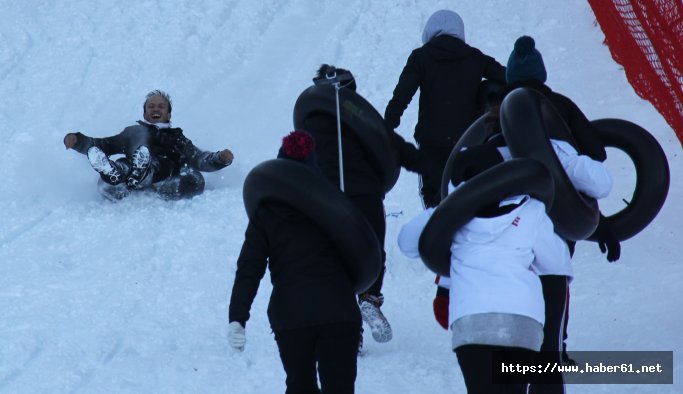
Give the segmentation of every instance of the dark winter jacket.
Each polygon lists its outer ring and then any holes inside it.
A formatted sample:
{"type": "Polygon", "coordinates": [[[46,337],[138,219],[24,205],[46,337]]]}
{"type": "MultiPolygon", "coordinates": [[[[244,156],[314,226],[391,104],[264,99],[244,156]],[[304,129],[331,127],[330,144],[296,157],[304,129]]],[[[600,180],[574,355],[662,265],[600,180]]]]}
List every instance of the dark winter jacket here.
{"type": "Polygon", "coordinates": [[[229,321],[238,321],[244,325],[250,316],[250,310],[260,282],[268,265],[271,273],[272,291],[268,308],[268,316],[273,330],[298,328],[315,325],[348,322],[360,323],[361,319],[354,292],[339,251],[321,228],[301,213],[281,203],[271,202],[260,206],[248,225],[239,258],[229,308],[229,321]]]}
{"type": "Polygon", "coordinates": [[[563,95],[553,91],[546,85],[538,81],[532,80],[520,81],[506,86],[501,93],[500,100],[512,90],[522,87],[534,89],[542,94],[551,102],[558,112],[569,128],[577,144],[577,149],[580,153],[588,156],[594,160],[601,161],[606,161],[606,155],[605,147],[596,129],[579,108],[572,100],[563,95]]]}
{"type": "Polygon", "coordinates": [[[453,146],[468,127],[480,115],[477,100],[479,85],[483,77],[505,85],[505,68],[493,58],[484,54],[479,50],[454,37],[443,35],[433,39],[421,47],[414,50],[409,57],[385,111],[385,120],[387,127],[393,130],[399,126],[401,117],[419,87],[420,91],[419,112],[414,137],[419,145],[445,146],[453,146]]]}
{"type": "Polygon", "coordinates": [[[179,174],[181,168],[186,165],[200,171],[209,172],[219,170],[227,166],[220,160],[218,152],[209,152],[203,151],[194,146],[191,140],[185,137],[181,128],[158,128],[154,125],[139,121],[137,125],[127,127],[120,133],[114,136],[103,138],[97,138],[89,137],[81,133],[74,133],[77,137],[77,142],[73,149],[83,154],[87,154],[88,149],[93,146],[97,146],[107,155],[123,154],[130,158],[135,150],[142,145],[148,146],[153,158],[158,161],[158,167],[154,174],[153,183],[179,174]]]}
{"type": "MultiPolygon", "coordinates": [[[[344,193],[349,196],[360,195],[384,195],[384,191],[379,170],[375,166],[369,153],[363,146],[352,130],[342,122],[342,153],[344,172],[344,193]]],[[[316,112],[304,120],[304,129],[313,135],[316,142],[316,154],[322,175],[339,188],[339,153],[337,124],[336,117],[320,112],[316,112]]]]}

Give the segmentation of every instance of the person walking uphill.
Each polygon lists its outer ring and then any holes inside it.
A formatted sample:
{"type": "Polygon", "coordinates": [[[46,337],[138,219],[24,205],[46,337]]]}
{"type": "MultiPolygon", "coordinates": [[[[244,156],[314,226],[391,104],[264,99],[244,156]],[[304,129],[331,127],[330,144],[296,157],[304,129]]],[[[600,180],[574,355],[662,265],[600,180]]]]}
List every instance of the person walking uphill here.
{"type": "MultiPolygon", "coordinates": [[[[569,128],[580,153],[591,160],[583,159],[583,164],[577,165],[574,158],[579,153],[566,143],[557,151],[557,155],[563,165],[572,163],[573,169],[565,168],[567,174],[577,190],[593,198],[605,198],[612,186],[611,175],[599,177],[589,176],[581,173],[588,170],[596,174],[607,170],[603,163],[606,159],[605,147],[596,130],[576,104],[570,99],[550,89],[546,84],[547,74],[541,53],[535,48],[535,40],[528,36],[521,36],[516,40],[507,64],[507,85],[502,91],[501,102],[506,94],[517,88],[530,88],[539,92],[550,101],[569,128]]],[[[567,327],[569,316],[569,279],[565,272],[545,272],[540,274],[545,303],[545,316],[543,350],[552,357],[549,361],[560,363],[571,363],[566,347],[567,327]]],[[[607,261],[612,262],[620,258],[620,244],[602,214],[595,233],[601,252],[607,252],[607,261]]],[[[528,392],[535,394],[559,394],[565,392],[562,376],[558,374],[554,384],[532,384],[528,392]]],[[[570,256],[573,256],[575,242],[566,241],[570,256]]]]}
{"type": "Polygon", "coordinates": [[[79,132],[66,134],[63,141],[66,148],[75,150],[87,156],[92,166],[101,176],[98,185],[103,196],[111,200],[119,200],[129,195],[131,191],[152,190],[164,198],[172,200],[191,197],[201,194],[204,189],[204,179],[200,171],[210,172],[219,170],[231,164],[234,158],[233,153],[227,149],[216,152],[208,152],[198,149],[183,133],[182,129],[171,126],[172,103],[169,95],[161,90],[154,90],[147,94],[143,106],[143,121],[137,121],[138,125],[129,126],[117,135],[104,138],[93,138],[79,132]],[[124,157],[112,162],[110,156],[123,153],[124,157]]]}
{"type": "Polygon", "coordinates": [[[466,43],[463,22],[458,14],[449,10],[440,10],[431,15],[426,24],[422,36],[423,46],[412,51],[401,73],[391,99],[387,105],[384,116],[387,127],[394,131],[400,124],[401,117],[419,87],[420,93],[418,119],[414,135],[421,155],[431,158],[435,163],[434,170],[420,176],[420,193],[425,208],[437,206],[441,198],[441,180],[443,169],[452,149],[464,132],[481,114],[477,102],[478,90],[483,78],[505,85],[505,68],[493,58],[466,43]]]}
{"type": "MultiPolygon", "coordinates": [[[[301,127],[311,133],[316,141],[316,151],[319,165],[323,175],[333,184],[341,188],[340,178],[343,178],[343,193],[363,214],[373,229],[382,248],[382,268],[378,278],[370,288],[359,296],[359,302],[364,322],[370,327],[373,339],[379,342],[386,342],[392,339],[392,327],[380,309],[384,302],[382,290],[386,261],[384,247],[386,224],[383,200],[385,191],[380,172],[371,154],[357,135],[365,130],[354,130],[343,116],[339,120],[341,138],[339,134],[337,116],[321,111],[313,111],[303,119],[301,127]],[[343,170],[340,175],[340,151],[343,170]]],[[[432,165],[430,161],[420,157],[416,148],[391,130],[387,130],[390,146],[398,156],[400,165],[412,172],[426,172],[432,165]]],[[[346,89],[356,93],[356,81],[350,71],[325,64],[316,71],[315,84],[339,83],[339,89],[346,89]]],[[[362,335],[358,351],[362,349],[362,335]]],[[[381,122],[381,118],[378,114],[377,119],[381,122]]]]}
{"type": "MultiPolygon", "coordinates": [[[[357,370],[357,347],[360,334],[361,318],[353,287],[338,246],[313,219],[284,203],[270,199],[259,204],[249,221],[238,261],[229,307],[229,344],[237,351],[243,351],[246,343],[245,328],[250,316],[249,312],[266,269],[269,268],[273,287],[268,308],[268,316],[286,375],[287,394],[321,393],[317,383],[316,364],[322,391],[327,394],[353,394],[357,370]]],[[[310,134],[302,131],[294,131],[284,138],[278,158],[300,162],[318,172],[315,155],[315,143],[310,134]]]]}

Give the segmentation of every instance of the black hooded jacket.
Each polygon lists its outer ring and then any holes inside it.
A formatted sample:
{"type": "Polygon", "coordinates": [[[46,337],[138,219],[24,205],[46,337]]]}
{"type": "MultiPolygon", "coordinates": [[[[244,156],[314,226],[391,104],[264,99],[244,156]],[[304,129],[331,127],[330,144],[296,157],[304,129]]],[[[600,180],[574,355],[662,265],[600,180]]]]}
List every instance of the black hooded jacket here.
{"type": "Polygon", "coordinates": [[[186,165],[200,171],[210,172],[219,170],[227,166],[220,159],[218,152],[208,152],[198,149],[191,140],[185,137],[181,128],[159,128],[154,125],[139,121],[137,125],[127,127],[120,133],[114,136],[103,138],[93,138],[80,133],[74,133],[77,137],[77,142],[73,149],[83,154],[87,154],[88,149],[93,146],[98,146],[107,156],[122,154],[129,158],[138,147],[144,145],[149,148],[153,158],[158,162],[158,167],[154,174],[154,182],[178,175],[182,167],[186,165]]]}
{"type": "Polygon", "coordinates": [[[388,128],[394,130],[399,126],[401,117],[419,87],[420,91],[419,112],[414,137],[419,145],[443,146],[453,146],[468,127],[481,115],[477,103],[477,95],[480,83],[485,78],[505,85],[505,68],[493,58],[468,45],[460,39],[443,34],[434,38],[421,47],[414,50],[409,57],[385,111],[384,117],[388,128]]]}

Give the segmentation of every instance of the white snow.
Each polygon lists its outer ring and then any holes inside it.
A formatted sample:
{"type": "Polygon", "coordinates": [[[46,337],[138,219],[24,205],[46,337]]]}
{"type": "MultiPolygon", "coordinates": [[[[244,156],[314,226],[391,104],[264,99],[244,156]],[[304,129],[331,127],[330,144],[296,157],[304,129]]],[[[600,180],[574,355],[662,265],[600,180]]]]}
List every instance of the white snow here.
{"type": "MultiPolygon", "coordinates": [[[[468,41],[505,64],[515,39],[524,33],[534,36],[544,57],[551,87],[575,100],[590,118],[614,117],[630,120],[648,129],[662,145],[670,162],[672,182],[667,203],[648,229],[622,244],[622,260],[609,265],[594,243],[580,243],[574,261],[576,275],[571,294],[569,350],[674,350],[675,385],[568,385],[568,393],[677,393],[683,391],[682,335],[683,266],[680,261],[681,184],[681,144],[660,115],[633,92],[620,66],[613,61],[587,2],[578,0],[457,2],[441,0],[351,1],[309,0],[47,1],[0,1],[0,170],[0,393],[283,393],[285,377],[265,313],[271,284],[264,278],[247,327],[246,352],[234,355],[225,340],[229,294],[246,223],[241,191],[244,175],[257,163],[275,156],[281,137],[292,129],[292,106],[321,63],[332,63],[353,70],[361,92],[382,114],[410,51],[419,45],[423,24],[432,12],[448,7],[462,14],[468,41]],[[167,90],[174,100],[173,120],[201,149],[232,149],[236,156],[232,167],[207,175],[207,192],[191,201],[166,202],[150,196],[135,196],[116,204],[105,201],[96,192],[97,176],[83,155],[63,149],[63,134],[77,130],[93,136],[111,136],[141,118],[144,94],[155,88],[167,90]]],[[[463,380],[450,344],[450,335],[436,324],[432,315],[433,275],[419,261],[403,258],[395,242],[400,226],[420,210],[416,175],[404,172],[386,199],[388,269],[385,281],[385,313],[394,327],[393,341],[378,345],[366,334],[367,355],[359,359],[357,393],[419,393],[465,392],[463,380]]],[[[634,176],[632,163],[621,152],[609,150],[608,164],[617,178],[614,192],[602,205],[609,214],[619,209],[632,195],[634,176]]],[[[417,115],[417,96],[404,116],[399,132],[410,140],[417,115]]]]}

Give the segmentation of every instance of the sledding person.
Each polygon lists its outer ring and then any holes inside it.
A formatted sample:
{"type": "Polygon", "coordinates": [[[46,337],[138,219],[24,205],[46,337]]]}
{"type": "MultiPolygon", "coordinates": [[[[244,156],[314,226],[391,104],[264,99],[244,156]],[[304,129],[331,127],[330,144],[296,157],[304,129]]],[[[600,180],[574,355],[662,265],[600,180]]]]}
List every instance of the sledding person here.
{"type": "MultiPolygon", "coordinates": [[[[569,262],[568,251],[562,240],[555,234],[553,225],[546,213],[544,203],[525,195],[517,195],[480,209],[474,218],[457,231],[452,241],[450,270],[451,288],[447,325],[452,331],[452,348],[456,354],[469,394],[526,393],[526,383],[494,385],[492,364],[493,352],[515,350],[519,356],[531,360],[539,350],[543,339],[544,308],[541,284],[535,270],[554,269],[569,262]]],[[[436,208],[428,208],[402,227],[398,239],[399,248],[408,257],[419,258],[419,237],[436,208]]],[[[493,163],[503,161],[493,145],[467,149],[475,166],[468,166],[467,175],[454,182],[466,181],[488,167],[478,163],[483,157],[494,157],[493,163]]]]}
{"type": "Polygon", "coordinates": [[[426,24],[422,36],[423,46],[412,51],[400,76],[384,114],[385,123],[390,130],[394,130],[399,126],[401,117],[419,88],[420,92],[418,119],[415,129],[414,138],[418,145],[422,156],[429,157],[436,163],[433,170],[420,176],[420,193],[425,208],[437,206],[441,198],[441,180],[444,166],[452,149],[464,132],[481,114],[477,101],[478,90],[482,79],[488,79],[502,85],[505,84],[505,68],[494,59],[466,43],[463,22],[458,14],[449,10],[440,10],[431,15],[426,24]]]}
{"type": "MultiPolygon", "coordinates": [[[[507,85],[502,93],[503,98],[508,92],[520,87],[530,88],[539,92],[551,102],[569,128],[581,153],[598,162],[606,161],[606,153],[604,145],[594,127],[575,103],[568,98],[551,90],[546,84],[547,74],[541,53],[535,48],[535,41],[530,36],[522,36],[516,40],[508,61],[506,71],[507,85]]],[[[559,357],[555,361],[571,362],[566,352],[566,345],[569,298],[568,278],[561,273],[545,273],[541,278],[544,292],[546,311],[545,335],[542,350],[555,352],[559,357]]],[[[602,215],[600,222],[595,234],[601,251],[607,253],[607,261],[612,262],[620,258],[620,244],[602,215]]],[[[577,189],[594,198],[603,198],[608,194],[611,187],[611,180],[588,182],[583,190],[574,179],[582,174],[576,171],[566,170],[567,174],[577,189]],[[606,193],[596,192],[596,189],[608,187],[606,193]]],[[[531,385],[532,392],[539,394],[544,393],[564,393],[563,385],[531,385]]],[[[571,155],[575,155],[575,150],[565,142],[562,150],[571,155]]],[[[567,241],[567,245],[572,257],[575,242],[567,241]]],[[[558,151],[558,157],[564,166],[563,155],[558,151]]]]}
{"type": "MultiPolygon", "coordinates": [[[[384,301],[382,290],[386,259],[384,245],[386,225],[383,201],[385,193],[380,174],[375,167],[372,158],[342,117],[341,122],[341,147],[343,163],[344,193],[363,214],[371,225],[382,248],[382,268],[376,281],[367,291],[359,295],[358,300],[363,318],[371,329],[373,338],[379,342],[386,342],[392,339],[392,332],[390,324],[380,309],[384,301]]],[[[313,135],[316,141],[316,150],[318,163],[323,174],[333,185],[340,186],[339,146],[336,116],[321,112],[312,112],[303,122],[303,127],[313,135]]],[[[389,131],[389,137],[393,148],[398,152],[400,164],[410,171],[423,172],[430,168],[431,163],[418,155],[417,149],[393,131],[389,131]]],[[[356,82],[350,71],[323,63],[317,71],[314,81],[325,81],[329,77],[342,78],[346,81],[340,84],[340,88],[356,91],[356,82]]],[[[359,348],[363,347],[361,341],[359,348]]]]}
{"type": "MultiPolygon", "coordinates": [[[[246,341],[245,328],[251,306],[267,266],[271,273],[272,291],[268,308],[268,315],[286,375],[287,394],[319,393],[316,374],[316,364],[323,393],[353,394],[356,375],[358,342],[362,322],[353,287],[339,250],[330,237],[309,217],[283,203],[270,201],[261,203],[248,224],[243,245],[238,260],[229,309],[229,343],[237,351],[243,351],[246,341]]],[[[294,131],[284,138],[278,157],[299,162],[317,171],[313,138],[305,131],[294,131]]]]}
{"type": "Polygon", "coordinates": [[[167,199],[189,198],[201,194],[204,189],[204,179],[200,171],[209,172],[219,170],[231,164],[234,158],[233,153],[227,149],[217,152],[207,152],[199,149],[183,134],[183,130],[171,125],[172,104],[169,94],[159,90],[155,90],[148,93],[143,104],[143,120],[112,137],[100,138],[89,137],[79,132],[65,134],[64,144],[67,149],[73,149],[87,156],[92,166],[101,176],[98,185],[103,195],[113,201],[126,197],[131,191],[144,190],[152,190],[167,199]],[[114,161],[109,157],[119,154],[126,156],[114,161]]]}

